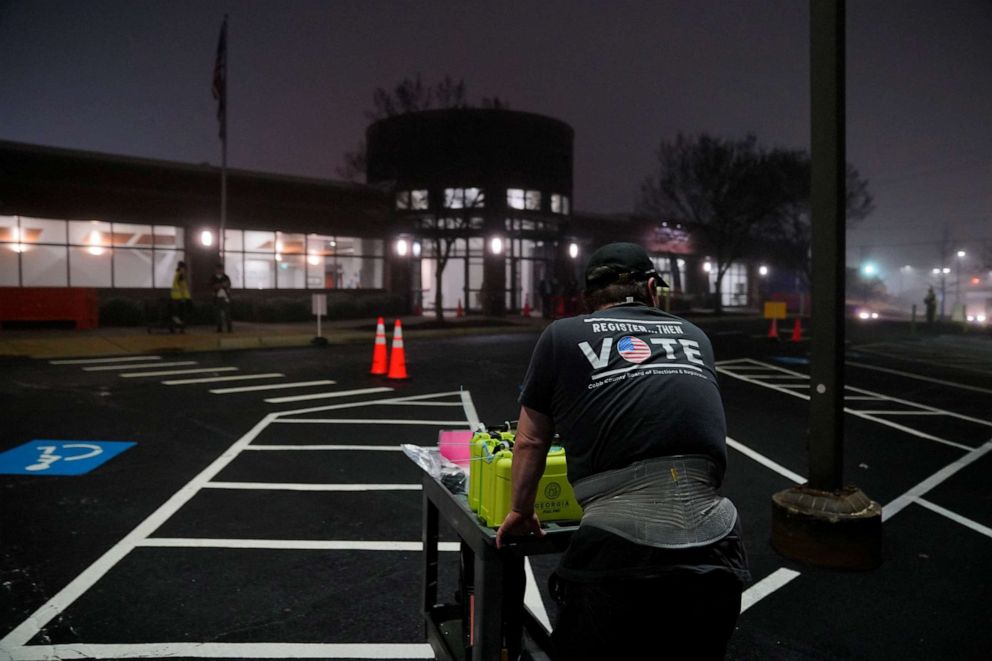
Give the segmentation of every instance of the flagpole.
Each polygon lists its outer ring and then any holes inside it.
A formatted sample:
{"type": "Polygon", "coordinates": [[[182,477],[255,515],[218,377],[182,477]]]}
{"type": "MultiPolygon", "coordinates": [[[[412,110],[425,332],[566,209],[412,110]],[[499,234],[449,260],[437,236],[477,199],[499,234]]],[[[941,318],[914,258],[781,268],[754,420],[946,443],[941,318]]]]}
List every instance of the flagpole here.
{"type": "Polygon", "coordinates": [[[222,115],[221,122],[222,130],[221,135],[222,151],[221,208],[219,239],[220,259],[224,260],[225,241],[227,212],[227,98],[227,70],[228,66],[227,47],[227,25],[228,17],[225,13],[223,29],[224,33],[224,52],[223,92],[224,102],[222,106],[222,115]]]}

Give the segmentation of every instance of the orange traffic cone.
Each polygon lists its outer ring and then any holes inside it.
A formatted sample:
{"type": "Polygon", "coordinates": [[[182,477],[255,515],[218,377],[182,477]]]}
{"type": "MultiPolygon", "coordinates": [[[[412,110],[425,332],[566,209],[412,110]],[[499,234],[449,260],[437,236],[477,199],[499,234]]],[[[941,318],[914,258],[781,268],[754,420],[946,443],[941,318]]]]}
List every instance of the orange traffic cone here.
{"type": "Polygon", "coordinates": [[[531,308],[529,302],[529,296],[525,296],[525,300],[524,305],[521,311],[521,316],[526,317],[531,317],[531,308]]]}
{"type": "Polygon", "coordinates": [[[769,339],[780,340],[777,325],[777,319],[773,318],[771,322],[767,336],[769,339]]]}
{"type": "Polygon", "coordinates": [[[392,379],[404,379],[408,378],[405,361],[405,353],[402,335],[402,329],[400,320],[395,320],[394,332],[389,369],[387,378],[392,379]]]}
{"type": "Polygon", "coordinates": [[[387,350],[383,317],[379,316],[377,320],[377,325],[375,338],[374,349],[371,371],[370,373],[374,375],[381,375],[387,373],[387,350]]]}
{"type": "Polygon", "coordinates": [[[459,318],[464,317],[464,310],[461,299],[458,299],[458,301],[456,309],[456,317],[459,318]]]}
{"type": "Polygon", "coordinates": [[[797,343],[801,341],[802,337],[802,332],[801,321],[799,317],[796,317],[791,337],[791,342],[797,343]]]}

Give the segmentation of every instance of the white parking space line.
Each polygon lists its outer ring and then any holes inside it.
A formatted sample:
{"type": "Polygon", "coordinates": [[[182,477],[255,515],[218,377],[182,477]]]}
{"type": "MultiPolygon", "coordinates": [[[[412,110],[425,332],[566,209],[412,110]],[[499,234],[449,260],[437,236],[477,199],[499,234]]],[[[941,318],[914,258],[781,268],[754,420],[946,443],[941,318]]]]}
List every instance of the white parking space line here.
{"type": "Polygon", "coordinates": [[[460,427],[471,426],[471,423],[463,420],[420,420],[398,419],[277,419],[272,422],[287,424],[383,424],[410,425],[443,426],[451,426],[460,427]]]}
{"type": "MultiPolygon", "coordinates": [[[[915,357],[911,357],[905,354],[894,354],[875,350],[865,347],[857,347],[854,351],[905,361],[933,365],[944,368],[949,367],[954,369],[992,376],[992,372],[963,365],[951,364],[944,360],[940,362],[915,357]]],[[[973,357],[962,356],[960,360],[967,361],[974,361],[973,357]]]]}
{"type": "Polygon", "coordinates": [[[961,515],[935,504],[923,498],[913,498],[913,502],[922,506],[970,529],[986,536],[992,538],[992,529],[961,515]]]}
{"type": "Polygon", "coordinates": [[[448,392],[434,393],[423,395],[384,398],[380,399],[360,401],[290,410],[276,412],[274,422],[289,422],[285,416],[298,415],[309,413],[320,412],[371,405],[379,405],[426,400],[436,400],[444,397],[461,396],[462,391],[450,391],[448,392]]]}
{"type": "Polygon", "coordinates": [[[741,597],[741,607],[740,612],[743,613],[761,600],[787,584],[799,576],[799,572],[782,567],[744,591],[741,597]]]}
{"type": "Polygon", "coordinates": [[[784,477],[797,484],[804,484],[806,479],[765,456],[735,440],[727,436],[726,441],[728,446],[784,477]]]}
{"type": "Polygon", "coordinates": [[[855,409],[844,408],[846,413],[886,426],[893,428],[908,434],[944,445],[967,451],[974,449],[967,445],[941,438],[895,422],[878,416],[864,413],[855,409]]]}
{"type": "MultiPolygon", "coordinates": [[[[340,550],[420,552],[422,548],[422,541],[374,541],[310,540],[253,539],[209,538],[161,538],[151,537],[142,541],[138,546],[147,547],[188,548],[231,548],[254,549],[309,550],[340,550]]],[[[456,552],[460,550],[460,542],[439,542],[439,550],[445,552],[456,552]]]]}
{"type": "Polygon", "coordinates": [[[263,400],[268,403],[284,403],[322,399],[343,397],[393,391],[394,389],[390,387],[377,387],[373,388],[369,388],[327,392],[303,395],[271,398],[263,400]]]}
{"type": "Polygon", "coordinates": [[[533,572],[530,557],[525,557],[524,561],[525,577],[526,581],[525,585],[524,604],[543,627],[547,633],[551,632],[552,628],[545,604],[533,572]]]}
{"type": "Polygon", "coordinates": [[[482,425],[473,402],[470,391],[466,390],[462,390],[459,394],[468,421],[470,429],[475,430],[481,429],[482,425]]]}
{"type": "Polygon", "coordinates": [[[107,365],[83,367],[83,371],[101,371],[118,370],[141,369],[153,369],[167,367],[193,365],[198,363],[195,361],[178,361],[176,362],[165,362],[142,364],[114,365],[107,365]]]}
{"type": "Polygon", "coordinates": [[[212,389],[209,392],[213,394],[225,394],[249,392],[268,390],[310,387],[324,385],[333,385],[337,382],[333,380],[317,380],[313,381],[296,382],[239,387],[212,389]]]}
{"type": "Polygon", "coordinates": [[[215,367],[213,368],[203,368],[180,370],[172,370],[147,372],[129,373],[123,373],[118,376],[125,378],[164,376],[199,373],[225,372],[238,371],[238,367],[215,367]]]}
{"type": "Polygon", "coordinates": [[[353,445],[249,445],[244,450],[273,451],[335,451],[339,450],[356,451],[401,451],[402,449],[399,445],[393,446],[353,445]]]}
{"type": "Polygon", "coordinates": [[[161,382],[165,385],[171,386],[219,382],[237,381],[286,377],[281,373],[263,373],[261,374],[255,374],[219,377],[211,377],[188,379],[168,380],[161,382]]]}
{"type": "MultiPolygon", "coordinates": [[[[55,618],[59,617],[81,596],[136,547],[139,542],[151,534],[180,509],[210,480],[226,467],[274,418],[270,413],[188,483],[181,488],[162,505],[61,590],[5,636],[0,642],[0,650],[24,646],[55,618]]],[[[49,654],[38,658],[52,658],[52,645],[43,645],[36,648],[40,653],[49,654]]],[[[77,650],[77,646],[71,645],[66,650],[77,650]]],[[[56,654],[55,658],[75,658],[70,656],[61,657],[56,654]]],[[[119,653],[111,656],[119,659],[119,653]]]]}
{"type": "MultiPolygon", "coordinates": [[[[894,402],[923,411],[929,411],[983,425],[992,426],[992,422],[918,403],[847,385],[844,390],[875,398],[879,401],[894,402]]],[[[973,449],[969,446],[954,442],[901,425],[885,418],[845,406],[844,411],[849,414],[893,428],[915,436],[967,451],[973,449]]],[[[761,376],[748,375],[737,373],[737,365],[717,366],[717,371],[745,382],[781,392],[807,400],[811,399],[808,394],[794,391],[795,388],[808,388],[808,383],[801,385],[780,384],[763,381],[761,376]]],[[[799,375],[800,373],[775,366],[768,365],[779,371],[799,375]]],[[[752,359],[747,359],[758,364],[765,364],[752,359]]]]}
{"type": "Polygon", "coordinates": [[[382,402],[381,405],[394,406],[409,406],[432,407],[463,407],[462,402],[439,402],[419,401],[417,402],[382,402]]]}
{"type": "Polygon", "coordinates": [[[383,643],[361,644],[327,643],[214,643],[162,642],[141,644],[91,644],[75,643],[63,645],[37,645],[13,649],[11,658],[17,661],[40,661],[54,659],[121,659],[144,658],[176,658],[285,659],[435,659],[433,651],[429,643],[383,643]]]}
{"type": "Polygon", "coordinates": [[[845,395],[844,398],[845,401],[885,401],[885,398],[873,396],[853,395],[845,395]]]}
{"type": "Polygon", "coordinates": [[[271,483],[249,482],[207,482],[202,488],[238,490],[273,490],[306,491],[345,492],[368,491],[418,491],[422,489],[422,484],[330,484],[308,483],[271,483]]]}
{"type": "Polygon", "coordinates": [[[906,415],[929,416],[940,416],[945,415],[942,413],[927,411],[897,410],[859,410],[860,413],[872,415],[906,415]]]}
{"type": "Polygon", "coordinates": [[[992,439],[981,446],[972,450],[954,462],[948,465],[930,477],[921,482],[883,507],[883,512],[882,516],[883,522],[898,513],[908,505],[951,477],[959,471],[980,458],[992,450],[992,439]]]}
{"type": "Polygon", "coordinates": [[[141,356],[134,356],[114,357],[83,359],[53,360],[47,361],[53,365],[65,365],[88,364],[93,364],[119,362],[135,362],[161,360],[161,356],[155,356],[143,355],[141,356]]]}
{"type": "Polygon", "coordinates": [[[893,369],[875,366],[857,362],[847,361],[844,363],[849,366],[892,374],[905,377],[961,389],[988,394],[992,394],[992,389],[978,387],[920,375],[893,369]]]}

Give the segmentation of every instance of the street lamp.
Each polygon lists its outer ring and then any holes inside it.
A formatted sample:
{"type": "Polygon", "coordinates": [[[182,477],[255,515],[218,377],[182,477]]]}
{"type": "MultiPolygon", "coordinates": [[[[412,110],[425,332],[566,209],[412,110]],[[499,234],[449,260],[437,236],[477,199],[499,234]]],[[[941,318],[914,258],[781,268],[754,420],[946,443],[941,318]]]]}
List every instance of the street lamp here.
{"type": "Polygon", "coordinates": [[[960,289],[960,282],[961,264],[967,253],[963,250],[958,250],[956,254],[957,258],[956,265],[955,297],[955,310],[961,302],[960,289]]]}

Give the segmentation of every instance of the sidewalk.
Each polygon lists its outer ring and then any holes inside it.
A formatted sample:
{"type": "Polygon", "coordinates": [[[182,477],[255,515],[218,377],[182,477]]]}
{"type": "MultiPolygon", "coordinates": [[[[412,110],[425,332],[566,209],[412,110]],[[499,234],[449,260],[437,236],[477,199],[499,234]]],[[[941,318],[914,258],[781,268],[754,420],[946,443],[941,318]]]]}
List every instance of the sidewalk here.
{"type": "MultiPolygon", "coordinates": [[[[159,353],[166,352],[191,352],[300,346],[310,345],[316,337],[316,322],[284,323],[262,323],[236,322],[232,334],[216,333],[212,325],[187,327],[186,333],[150,332],[144,327],[109,327],[90,330],[48,329],[0,330],[0,358],[57,358],[159,353]]],[[[472,316],[460,318],[446,317],[444,326],[439,328],[433,317],[407,316],[401,318],[404,338],[423,338],[478,334],[539,332],[548,322],[539,317],[508,316],[504,318],[491,318],[472,316]]],[[[321,335],[330,344],[366,343],[371,347],[375,334],[375,319],[323,321],[321,335]]],[[[385,319],[387,338],[392,336],[394,319],[385,319]]]]}

